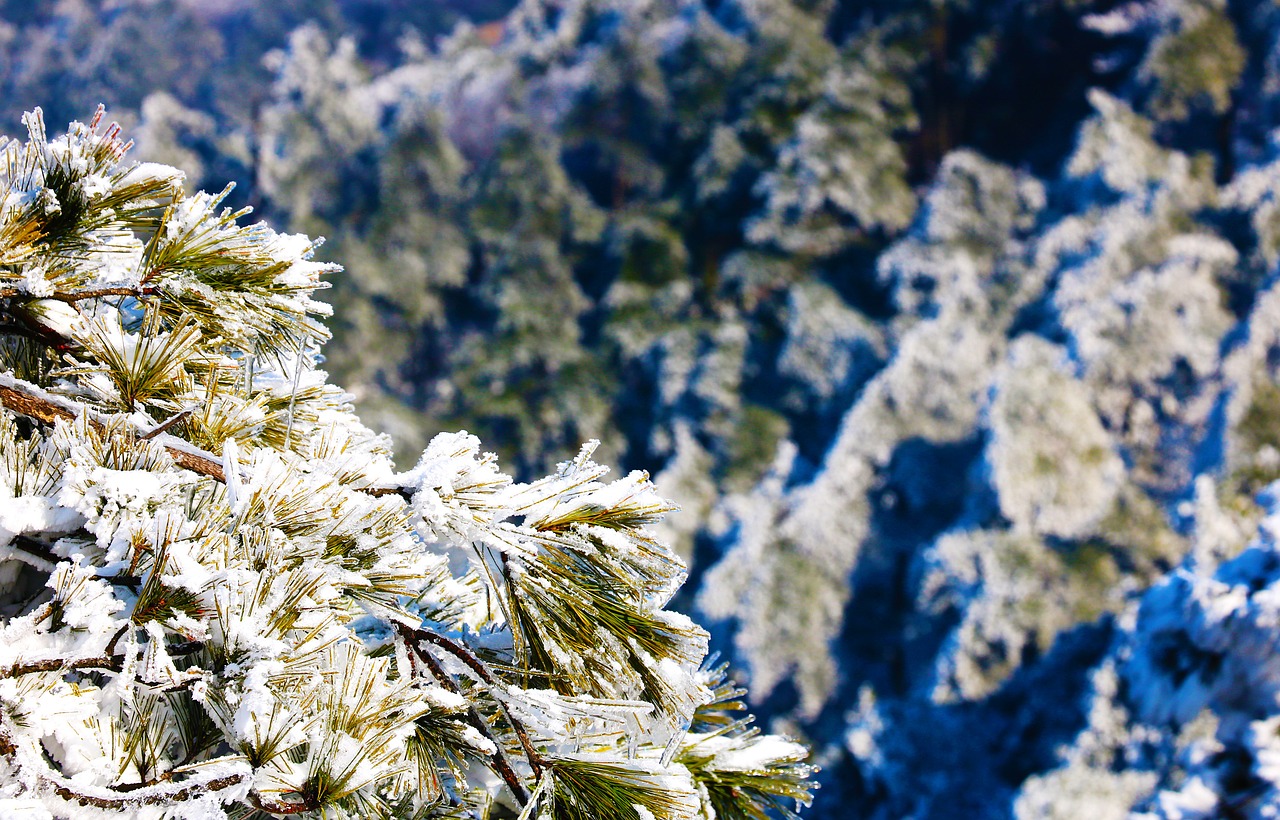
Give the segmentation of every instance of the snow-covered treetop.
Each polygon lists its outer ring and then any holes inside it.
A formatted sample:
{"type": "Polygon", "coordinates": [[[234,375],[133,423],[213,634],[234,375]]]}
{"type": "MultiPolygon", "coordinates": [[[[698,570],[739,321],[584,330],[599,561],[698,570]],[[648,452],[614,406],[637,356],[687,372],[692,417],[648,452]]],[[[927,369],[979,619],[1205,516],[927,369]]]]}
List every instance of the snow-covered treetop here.
{"type": "Polygon", "coordinates": [[[736,688],[705,662],[707,633],[665,605],[686,577],[683,563],[649,529],[672,509],[640,471],[610,482],[591,458],[593,443],[545,479],[517,485],[468,433],[438,435],[411,471],[395,472],[387,439],[369,432],[317,365],[328,307],[313,298],[332,266],[313,260],[314,241],[239,222],[245,213],[219,209],[224,195],[185,194],[175,168],[125,162],[128,144],[98,116],[50,141],[39,109],[26,116],[30,139],[0,147],[0,698],[0,815],[31,817],[270,817],[763,818],[809,802],[811,788],[804,746],[750,728],[736,688]]]}

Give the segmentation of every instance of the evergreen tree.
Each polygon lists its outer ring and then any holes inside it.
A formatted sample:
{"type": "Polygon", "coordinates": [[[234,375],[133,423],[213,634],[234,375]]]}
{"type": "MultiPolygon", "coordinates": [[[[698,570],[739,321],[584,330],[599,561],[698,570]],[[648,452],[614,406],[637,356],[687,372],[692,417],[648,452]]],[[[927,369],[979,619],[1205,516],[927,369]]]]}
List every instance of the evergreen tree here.
{"type": "Polygon", "coordinates": [[[39,109],[26,116],[30,139],[0,148],[0,577],[0,812],[6,816],[269,817],[761,818],[809,803],[811,769],[804,746],[751,728],[736,687],[706,661],[707,633],[666,605],[686,576],[683,563],[649,531],[671,508],[640,471],[610,482],[587,446],[545,479],[515,484],[468,433],[436,435],[413,469],[395,472],[387,439],[366,428],[317,365],[329,308],[312,298],[334,266],[314,261],[312,240],[241,222],[246,213],[221,207],[227,194],[185,193],[179,170],[127,162],[119,128],[96,118],[50,140],[39,109]]]}

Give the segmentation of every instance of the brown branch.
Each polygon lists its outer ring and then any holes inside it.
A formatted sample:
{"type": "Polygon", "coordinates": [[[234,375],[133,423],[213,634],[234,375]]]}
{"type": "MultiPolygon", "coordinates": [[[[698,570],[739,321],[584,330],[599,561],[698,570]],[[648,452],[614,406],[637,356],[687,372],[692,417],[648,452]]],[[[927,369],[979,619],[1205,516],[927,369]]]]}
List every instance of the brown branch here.
{"type": "MultiPolygon", "coordinates": [[[[468,715],[470,724],[494,745],[495,751],[490,760],[495,769],[506,783],[522,807],[528,803],[529,795],[507,759],[501,745],[494,736],[474,705],[468,703],[468,715]]],[[[417,636],[418,631],[397,622],[395,627],[408,646],[414,650],[410,660],[415,657],[421,660],[441,686],[453,694],[461,694],[460,688],[434,657],[417,646],[409,639],[417,636]]],[[[531,766],[537,767],[537,762],[530,757],[531,766]]]]}
{"type": "MultiPolygon", "coordinates": [[[[42,297],[32,297],[42,299],[49,299],[71,304],[81,301],[109,296],[133,296],[137,298],[159,294],[158,288],[152,287],[137,288],[127,287],[109,287],[72,293],[57,293],[42,297]]],[[[0,289],[0,298],[11,298],[24,295],[29,295],[15,288],[0,289]]]]}
{"type": "Polygon", "coordinates": [[[226,480],[222,467],[218,462],[172,446],[165,446],[166,450],[177,465],[198,474],[212,478],[224,484],[226,480]]]}
{"type": "Polygon", "coordinates": [[[137,783],[122,784],[111,786],[112,790],[123,792],[133,791],[171,781],[175,775],[176,770],[192,764],[203,750],[199,748],[189,749],[184,757],[171,769],[152,779],[137,783]]]}
{"type": "Polygon", "coordinates": [[[14,536],[8,547],[20,551],[50,564],[56,565],[62,559],[54,553],[47,547],[31,537],[20,534],[14,536]]]}
{"type": "Polygon", "coordinates": [[[47,424],[51,424],[60,419],[69,421],[75,419],[75,415],[70,411],[57,405],[9,386],[0,385],[0,404],[14,412],[47,424]]]}
{"type": "Polygon", "coordinates": [[[303,800],[296,803],[273,803],[264,801],[257,792],[251,792],[248,797],[250,804],[258,810],[269,814],[282,815],[290,815],[306,813],[320,808],[317,800],[302,794],[303,800]]]}
{"type": "MultiPolygon", "coordinates": [[[[12,678],[30,674],[49,672],[62,672],[83,669],[100,669],[117,672],[122,671],[125,656],[121,654],[111,654],[110,651],[124,630],[120,631],[112,640],[107,651],[103,655],[69,661],[61,658],[50,659],[23,664],[16,663],[5,669],[0,669],[0,679],[12,678]]],[[[166,652],[171,656],[183,656],[195,653],[204,647],[201,641],[188,641],[166,647],[166,652]]]]}
{"type": "MultiPolygon", "coordinates": [[[[467,648],[431,630],[420,628],[411,631],[415,638],[423,639],[443,649],[461,660],[490,688],[496,687],[498,683],[485,664],[467,648]]],[[[526,730],[521,721],[513,715],[505,703],[497,699],[505,717],[517,736],[533,770],[536,779],[540,779],[542,774],[541,757],[533,746],[526,730]]]]}
{"type": "Polygon", "coordinates": [[[56,672],[94,668],[105,669],[111,671],[122,671],[124,655],[104,655],[99,657],[83,658],[72,661],[59,658],[22,664],[14,664],[6,669],[0,669],[0,679],[19,677],[25,675],[46,672],[56,672]]]}
{"type": "Polygon", "coordinates": [[[98,808],[119,810],[140,805],[157,805],[193,799],[212,791],[219,791],[241,783],[247,775],[235,774],[205,782],[195,783],[187,787],[168,794],[137,797],[124,796],[116,798],[109,798],[82,794],[63,784],[54,784],[54,792],[64,799],[82,805],[91,805],[98,808]]]}
{"type": "Polygon", "coordinates": [[[195,407],[187,407],[159,424],[150,430],[138,436],[140,440],[148,440],[164,432],[176,424],[184,420],[193,414],[195,407]]]}
{"type": "MultiPolygon", "coordinates": [[[[238,784],[251,774],[233,774],[207,781],[194,783],[174,792],[160,795],[105,797],[83,794],[47,775],[42,775],[41,779],[51,784],[54,792],[65,800],[83,805],[91,805],[98,808],[120,810],[141,805],[156,805],[183,801],[195,798],[210,792],[220,791],[238,784]]],[[[6,732],[0,730],[0,755],[11,762],[18,750],[16,745],[6,732]]],[[[110,787],[114,791],[126,793],[145,786],[158,785],[158,781],[152,783],[110,787]]],[[[173,772],[168,772],[160,780],[171,780],[173,772]]]]}
{"type": "MultiPolygon", "coordinates": [[[[69,408],[14,386],[0,384],[0,404],[16,413],[46,424],[52,424],[59,420],[74,421],[78,414],[69,408]]],[[[195,473],[212,478],[221,483],[226,483],[226,478],[222,466],[217,460],[178,446],[163,444],[165,449],[176,464],[195,473]]],[[[406,500],[412,500],[412,491],[402,487],[371,487],[355,490],[374,497],[399,495],[406,500]]],[[[147,432],[135,431],[140,439],[145,440],[161,434],[184,415],[180,414],[147,432]]],[[[101,431],[107,427],[103,421],[93,416],[94,409],[82,406],[91,426],[101,431]]],[[[169,437],[174,441],[184,441],[178,438],[169,437]]]]}
{"type": "MultiPolygon", "coordinates": [[[[77,416],[73,411],[56,403],[8,385],[0,385],[0,404],[14,412],[46,424],[52,424],[59,420],[74,421],[77,416]]],[[[177,465],[198,474],[207,476],[225,484],[225,476],[221,464],[209,458],[172,445],[164,445],[165,449],[177,465]]],[[[107,426],[101,420],[89,417],[89,424],[100,431],[107,426]]]]}
{"type": "Polygon", "coordinates": [[[412,630],[415,637],[429,642],[441,647],[459,659],[466,665],[485,683],[491,686],[496,685],[496,680],[481,661],[467,649],[442,635],[424,628],[412,630]]]}
{"type": "Polygon", "coordinates": [[[126,624],[120,627],[110,640],[103,652],[103,656],[115,656],[114,650],[118,642],[129,630],[131,624],[126,624]]]}
{"type": "MultiPolygon", "coordinates": [[[[174,773],[171,769],[154,778],[144,781],[136,783],[128,783],[115,785],[108,787],[115,791],[127,793],[155,786],[163,783],[172,781],[174,773]]],[[[191,761],[187,761],[178,765],[186,765],[191,761]]]]}
{"type": "Polygon", "coordinates": [[[131,296],[138,298],[157,295],[160,291],[154,287],[135,288],[125,287],[110,287],[67,294],[52,294],[49,298],[72,304],[81,301],[109,296],[131,296]]]}
{"type": "MultiPolygon", "coordinates": [[[[413,631],[415,636],[424,639],[443,649],[461,660],[490,688],[496,687],[497,682],[484,663],[465,647],[433,631],[425,629],[418,629],[413,631]]],[[[536,779],[540,779],[542,774],[541,764],[542,760],[530,741],[527,731],[520,720],[513,715],[505,703],[497,699],[506,719],[519,739],[526,756],[528,758],[536,779]]]]}

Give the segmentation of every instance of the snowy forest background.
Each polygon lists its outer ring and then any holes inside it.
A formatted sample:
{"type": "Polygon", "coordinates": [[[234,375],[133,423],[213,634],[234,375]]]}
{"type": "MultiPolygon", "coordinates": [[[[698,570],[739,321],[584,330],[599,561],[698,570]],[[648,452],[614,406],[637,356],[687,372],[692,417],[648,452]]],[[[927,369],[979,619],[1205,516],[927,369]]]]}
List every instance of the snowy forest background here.
{"type": "Polygon", "coordinates": [[[0,0],[0,131],[20,136],[20,113],[40,104],[51,125],[88,117],[100,101],[139,143],[132,156],[185,168],[191,190],[237,185],[228,203],[252,205],[278,228],[328,237],[320,256],[346,266],[326,298],[341,308],[325,367],[356,396],[364,421],[391,433],[408,461],[440,430],[469,429],[525,479],[601,438],[598,461],[654,473],[659,490],[685,509],[665,524],[692,571],[679,604],[713,629],[713,644],[750,686],[766,723],[812,743],[824,773],[810,818],[1264,817],[1280,809],[1280,503],[1263,491],[1280,473],[1280,10],[1267,0],[339,0],[0,0]]]}

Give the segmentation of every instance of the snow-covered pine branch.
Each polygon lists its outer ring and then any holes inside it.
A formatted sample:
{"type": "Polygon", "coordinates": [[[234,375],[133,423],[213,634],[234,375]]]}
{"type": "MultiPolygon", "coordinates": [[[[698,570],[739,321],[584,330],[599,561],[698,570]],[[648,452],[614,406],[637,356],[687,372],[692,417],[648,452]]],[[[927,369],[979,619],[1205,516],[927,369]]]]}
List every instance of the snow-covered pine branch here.
{"type": "Polygon", "coordinates": [[[240,222],[245,213],[220,209],[225,195],[185,194],[177,169],[124,161],[128,145],[98,117],[50,140],[39,109],[26,117],[30,139],[0,147],[0,685],[0,815],[36,818],[114,816],[208,818],[302,815],[318,817],[761,818],[809,803],[811,769],[804,746],[753,730],[722,670],[705,669],[706,632],[665,605],[685,578],[684,564],[647,529],[672,509],[641,472],[608,483],[589,446],[547,479],[517,485],[468,433],[440,434],[408,473],[393,470],[388,441],[359,423],[345,394],[316,369],[328,307],[312,298],[331,266],[312,260],[313,241],[240,222]]]}

